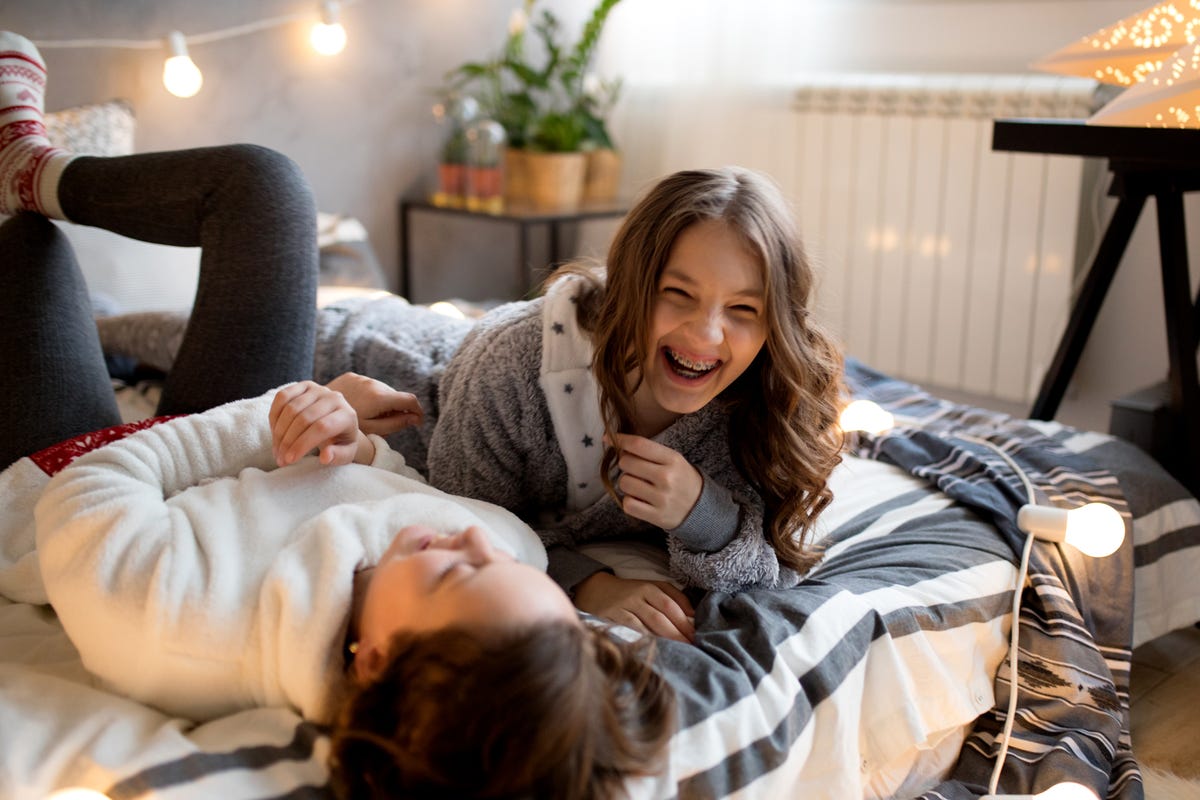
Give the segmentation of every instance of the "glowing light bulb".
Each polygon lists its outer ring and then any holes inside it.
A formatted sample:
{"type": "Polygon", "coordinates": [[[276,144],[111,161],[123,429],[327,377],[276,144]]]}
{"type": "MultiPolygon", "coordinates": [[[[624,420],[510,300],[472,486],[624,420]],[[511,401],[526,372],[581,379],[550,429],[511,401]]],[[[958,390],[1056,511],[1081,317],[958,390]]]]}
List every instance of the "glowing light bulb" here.
{"type": "Polygon", "coordinates": [[[1017,525],[1023,531],[1045,541],[1065,541],[1087,555],[1094,557],[1102,557],[1112,554],[1121,546],[1125,536],[1125,525],[1119,513],[1110,506],[1102,503],[1090,503],[1079,508],[1068,510],[1046,506],[1025,505],[1018,512],[1017,525]]]}
{"type": "Polygon", "coordinates": [[[434,312],[450,317],[460,319],[465,319],[466,315],[462,310],[450,302],[444,301],[437,301],[430,305],[429,309],[434,312]]]}
{"type": "Polygon", "coordinates": [[[170,55],[164,63],[163,82],[166,89],[176,97],[189,98],[197,94],[203,84],[203,76],[188,54],[186,42],[182,33],[174,30],[167,38],[167,45],[170,55]]]}
{"type": "Polygon", "coordinates": [[[986,795],[980,800],[1098,800],[1098,796],[1089,788],[1074,782],[1065,782],[1057,784],[1042,792],[1035,795],[1024,794],[1016,795],[986,795]]]}
{"type": "Polygon", "coordinates": [[[893,428],[895,423],[894,416],[872,401],[864,400],[855,400],[848,404],[841,413],[839,419],[839,424],[844,432],[860,431],[875,434],[881,433],[893,428]]]}
{"type": "Polygon", "coordinates": [[[85,788],[72,787],[55,791],[47,796],[46,800],[111,800],[108,796],[98,791],[85,788]]]}
{"type": "Polygon", "coordinates": [[[325,0],[321,4],[321,21],[315,24],[311,30],[310,41],[314,49],[322,55],[330,56],[341,53],[347,42],[346,31],[338,19],[339,4],[333,0],[325,0]]]}

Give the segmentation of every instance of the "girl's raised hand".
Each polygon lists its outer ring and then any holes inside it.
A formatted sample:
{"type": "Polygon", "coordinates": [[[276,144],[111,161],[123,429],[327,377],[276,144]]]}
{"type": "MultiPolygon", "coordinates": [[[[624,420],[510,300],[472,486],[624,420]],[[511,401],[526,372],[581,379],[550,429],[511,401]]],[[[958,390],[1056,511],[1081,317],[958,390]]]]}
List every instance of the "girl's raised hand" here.
{"type": "Polygon", "coordinates": [[[407,427],[419,425],[423,420],[423,411],[418,400],[413,394],[396,390],[386,383],[352,372],[347,372],[330,381],[327,386],[343,395],[357,415],[361,430],[365,433],[385,436],[407,427]]]}
{"type": "Polygon", "coordinates": [[[618,465],[622,473],[616,483],[623,496],[621,503],[626,514],[666,530],[677,528],[692,510],[703,489],[703,478],[700,472],[678,452],[647,438],[630,434],[615,434],[612,444],[619,452],[618,465]]]}
{"type": "Polygon", "coordinates": [[[294,463],[316,449],[322,464],[369,463],[374,455],[374,448],[364,434],[360,433],[355,410],[340,392],[310,381],[302,381],[281,388],[274,397],[269,415],[275,461],[281,467],[294,463]]]}

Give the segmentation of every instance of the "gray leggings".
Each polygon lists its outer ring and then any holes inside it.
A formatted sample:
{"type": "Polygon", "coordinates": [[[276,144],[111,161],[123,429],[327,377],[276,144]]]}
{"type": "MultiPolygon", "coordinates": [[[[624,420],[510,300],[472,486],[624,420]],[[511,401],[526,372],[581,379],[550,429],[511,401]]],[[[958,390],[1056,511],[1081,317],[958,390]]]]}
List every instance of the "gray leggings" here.
{"type": "MultiPolygon", "coordinates": [[[[294,163],[272,150],[252,145],[229,146],[108,158],[77,157],[65,170],[59,188],[60,204],[70,220],[149,242],[202,248],[197,292],[186,334],[163,390],[158,414],[193,413],[311,375],[313,366],[315,298],[317,278],[316,213],[309,185],[294,163]]],[[[0,468],[67,438],[121,422],[92,317],[88,290],[65,236],[42,216],[20,213],[0,226],[0,381],[0,468]]]]}

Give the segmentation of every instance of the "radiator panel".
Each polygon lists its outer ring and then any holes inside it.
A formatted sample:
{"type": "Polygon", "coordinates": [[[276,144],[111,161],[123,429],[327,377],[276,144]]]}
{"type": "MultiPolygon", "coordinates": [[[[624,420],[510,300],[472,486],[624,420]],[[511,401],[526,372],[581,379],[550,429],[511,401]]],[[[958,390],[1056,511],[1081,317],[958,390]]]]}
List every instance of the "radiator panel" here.
{"type": "Polygon", "coordinates": [[[789,161],[759,167],[773,174],[792,174],[785,186],[795,199],[801,230],[819,271],[817,317],[844,341],[847,352],[882,370],[914,382],[1024,402],[1032,399],[1067,318],[1084,170],[1081,159],[991,151],[992,119],[1025,116],[1083,117],[1089,114],[1095,84],[1088,81],[1042,77],[873,75],[869,76],[823,76],[804,85],[795,98],[793,134],[798,153],[789,161]]]}

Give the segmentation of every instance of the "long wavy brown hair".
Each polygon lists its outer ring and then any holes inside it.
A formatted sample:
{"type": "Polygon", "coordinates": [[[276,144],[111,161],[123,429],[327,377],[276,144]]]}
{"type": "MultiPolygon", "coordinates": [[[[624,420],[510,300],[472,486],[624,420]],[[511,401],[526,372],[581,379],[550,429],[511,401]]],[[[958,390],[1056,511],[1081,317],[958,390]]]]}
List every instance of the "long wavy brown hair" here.
{"type": "Polygon", "coordinates": [[[338,797],[347,800],[453,798],[554,798],[564,800],[614,800],[624,796],[624,778],[658,771],[675,724],[675,697],[672,688],[651,666],[653,636],[631,643],[615,638],[603,629],[556,622],[482,635],[476,630],[449,628],[427,634],[399,633],[390,641],[389,664],[375,681],[351,690],[333,729],[330,759],[331,782],[338,797]]]}
{"type": "MultiPolygon", "coordinates": [[[[583,262],[566,266],[552,277],[575,273],[587,277],[591,284],[578,301],[579,325],[589,332],[595,347],[593,370],[600,388],[602,412],[607,433],[635,430],[633,396],[641,381],[640,368],[649,355],[649,330],[660,279],[678,235],[700,221],[719,220],[737,233],[762,266],[767,330],[765,346],[751,365],[721,396],[731,404],[729,446],[737,467],[765,501],[767,531],[781,562],[804,573],[820,558],[806,543],[818,515],[833,498],[827,480],[840,459],[843,440],[837,421],[843,392],[843,358],[839,347],[809,316],[814,278],[791,213],[778,187],[766,177],[744,168],[729,168],[680,171],[660,180],[633,208],[614,237],[603,272],[583,262]]],[[[617,496],[611,477],[619,454],[609,446],[601,466],[609,492],[617,496]]]]}

